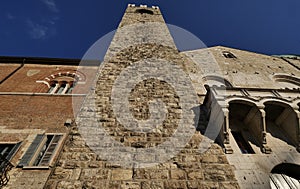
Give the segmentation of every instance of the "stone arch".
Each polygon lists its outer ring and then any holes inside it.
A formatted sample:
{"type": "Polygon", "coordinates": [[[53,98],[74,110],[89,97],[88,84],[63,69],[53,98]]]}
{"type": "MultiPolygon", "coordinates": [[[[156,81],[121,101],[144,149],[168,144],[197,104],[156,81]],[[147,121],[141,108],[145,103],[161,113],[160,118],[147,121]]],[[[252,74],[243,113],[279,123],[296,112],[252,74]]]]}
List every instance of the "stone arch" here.
{"type": "Polygon", "coordinates": [[[210,87],[217,84],[217,86],[224,86],[230,88],[234,87],[233,86],[228,80],[222,77],[213,75],[209,75],[202,78],[202,80],[203,80],[205,84],[209,85],[210,87]]]}
{"type": "Polygon", "coordinates": [[[274,189],[283,188],[299,188],[300,186],[300,181],[299,183],[300,177],[299,173],[300,171],[300,165],[289,163],[282,163],[277,165],[271,170],[270,179],[270,184],[271,188],[276,188],[274,189]]]}
{"type": "Polygon", "coordinates": [[[291,106],[292,104],[289,100],[275,97],[267,97],[269,98],[264,98],[259,101],[259,104],[265,105],[264,104],[269,102],[272,103],[281,103],[286,105],[287,106],[291,106]]]}
{"type": "Polygon", "coordinates": [[[226,101],[228,105],[231,102],[237,101],[235,102],[241,102],[245,104],[252,105],[254,105],[259,106],[258,102],[254,99],[249,97],[239,96],[230,96],[232,97],[227,97],[226,101]]]}
{"type": "Polygon", "coordinates": [[[264,100],[263,102],[265,106],[266,118],[266,127],[267,133],[271,135],[274,139],[271,139],[275,142],[270,143],[270,147],[272,148],[276,148],[280,143],[284,144],[286,143],[297,148],[299,148],[299,123],[299,119],[295,110],[291,105],[292,104],[284,100],[276,99],[267,99],[269,100],[264,100]]]}
{"type": "Polygon", "coordinates": [[[262,117],[261,112],[255,102],[251,101],[252,100],[238,99],[236,98],[229,101],[229,128],[232,136],[235,140],[230,143],[233,149],[239,148],[242,153],[254,153],[258,152],[260,148],[263,149],[263,136],[264,128],[262,122],[262,117]]]}
{"type": "Polygon", "coordinates": [[[293,76],[286,74],[275,74],[273,77],[274,80],[282,85],[283,88],[292,88],[290,89],[296,88],[300,88],[300,78],[295,76],[293,76]]]}
{"type": "Polygon", "coordinates": [[[298,111],[300,112],[300,99],[295,99],[297,100],[293,101],[293,105],[294,107],[298,107],[298,111]]]}

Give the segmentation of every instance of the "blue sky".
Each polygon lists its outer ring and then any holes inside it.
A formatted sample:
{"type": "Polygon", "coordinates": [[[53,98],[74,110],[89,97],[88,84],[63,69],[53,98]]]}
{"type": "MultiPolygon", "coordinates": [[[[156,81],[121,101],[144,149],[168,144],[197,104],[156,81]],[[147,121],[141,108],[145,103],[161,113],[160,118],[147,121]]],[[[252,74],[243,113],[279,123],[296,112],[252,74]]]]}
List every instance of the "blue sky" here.
{"type": "Polygon", "coordinates": [[[232,0],[225,1],[219,0],[177,0],[173,1],[161,0],[146,0],[142,1],[132,0],[108,0],[104,1],[96,0],[26,0],[22,1],[18,0],[2,0],[0,3],[0,56],[54,57],[61,58],[81,58],[91,45],[104,35],[117,28],[128,3],[154,5],[158,5],[162,12],[167,23],[172,24],[185,29],[197,36],[200,39],[209,47],[219,45],[227,46],[267,54],[300,54],[300,0],[254,0],[250,1],[232,0]]]}

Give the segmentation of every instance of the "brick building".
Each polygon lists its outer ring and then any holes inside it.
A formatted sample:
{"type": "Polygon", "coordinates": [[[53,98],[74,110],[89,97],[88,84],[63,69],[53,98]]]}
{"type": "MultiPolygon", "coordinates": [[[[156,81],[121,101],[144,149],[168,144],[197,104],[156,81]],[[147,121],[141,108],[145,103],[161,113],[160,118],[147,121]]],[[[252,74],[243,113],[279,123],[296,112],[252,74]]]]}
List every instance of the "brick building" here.
{"type": "Polygon", "coordinates": [[[299,188],[300,142],[300,58],[296,56],[269,56],[220,46],[183,52],[179,52],[158,8],[153,7],[129,5],[101,65],[96,61],[89,61],[79,64],[81,60],[17,57],[0,57],[0,147],[1,159],[0,186],[4,188],[235,188],[299,188]],[[121,123],[134,119],[134,123],[141,124],[153,116],[150,102],[159,97],[165,105],[165,120],[156,128],[146,132],[132,130],[121,123]],[[142,149],[154,149],[167,143],[168,139],[176,134],[180,125],[191,133],[184,146],[169,145],[161,149],[162,154],[148,153],[142,149]],[[113,97],[126,97],[128,108],[133,116],[126,116],[122,122],[115,110],[113,97]],[[186,122],[180,122],[184,116],[183,100],[194,99],[195,111],[188,110],[191,119],[186,122]],[[125,159],[121,154],[114,154],[113,149],[121,143],[125,150],[132,149],[134,156],[125,159]],[[117,143],[111,143],[99,139],[105,135],[97,135],[99,125],[117,143]],[[176,153],[163,162],[155,163],[164,154],[172,153],[173,146],[176,153]],[[173,85],[163,81],[164,75],[168,76],[178,82],[173,85]],[[118,84],[123,82],[127,85],[134,85],[130,91],[118,84]],[[155,65],[143,60],[154,60],[166,60],[155,65]],[[205,151],[199,151],[205,140],[209,145],[205,151]],[[99,153],[104,142],[108,154],[99,153]],[[146,65],[150,67],[139,70],[138,64],[146,65]],[[136,166],[141,162],[145,162],[152,166],[136,166]],[[118,76],[122,75],[126,78],[119,81],[118,76]],[[185,78],[177,73],[184,73],[186,81],[180,79],[185,78]],[[189,90],[186,86],[192,86],[194,93],[189,90]],[[129,70],[129,74],[123,74],[124,70],[129,70]],[[164,66],[171,62],[173,67],[164,66]],[[150,70],[159,65],[155,72],[150,70]],[[158,78],[152,77],[156,71],[158,78]],[[214,143],[209,142],[209,137],[214,143]],[[199,109],[200,115],[196,113],[199,109]]]}

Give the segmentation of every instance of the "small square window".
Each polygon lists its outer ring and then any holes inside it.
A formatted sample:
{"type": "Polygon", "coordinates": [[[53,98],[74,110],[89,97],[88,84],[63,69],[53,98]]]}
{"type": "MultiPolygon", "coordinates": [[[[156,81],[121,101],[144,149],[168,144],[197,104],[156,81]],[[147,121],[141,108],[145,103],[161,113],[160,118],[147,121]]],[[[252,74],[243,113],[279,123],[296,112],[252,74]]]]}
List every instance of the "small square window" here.
{"type": "Polygon", "coordinates": [[[229,58],[236,58],[236,57],[233,53],[226,51],[224,51],[223,54],[224,57],[229,58]]]}

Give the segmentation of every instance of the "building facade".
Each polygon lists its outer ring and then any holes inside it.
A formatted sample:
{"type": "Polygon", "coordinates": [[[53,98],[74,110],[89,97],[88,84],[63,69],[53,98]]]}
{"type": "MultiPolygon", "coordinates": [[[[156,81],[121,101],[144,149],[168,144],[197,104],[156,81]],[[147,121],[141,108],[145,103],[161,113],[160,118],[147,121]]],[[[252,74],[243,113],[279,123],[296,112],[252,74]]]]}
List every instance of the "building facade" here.
{"type": "Polygon", "coordinates": [[[300,59],[296,56],[270,56],[219,46],[182,52],[178,50],[158,7],[128,5],[124,15],[104,58],[103,62],[62,59],[0,57],[0,74],[0,147],[1,159],[0,186],[5,188],[174,188],[299,188],[300,170],[300,59]],[[155,115],[165,115],[163,120],[157,127],[146,131],[132,129],[122,123],[141,124],[150,119],[156,121],[161,119],[155,115]],[[178,134],[180,125],[189,132],[188,138],[179,138],[187,142],[182,146],[176,146],[181,142],[168,144],[169,139],[178,134]],[[121,119],[114,104],[114,97],[126,97],[120,103],[129,102],[119,109],[122,114],[128,106],[129,114],[121,119]],[[122,146],[123,151],[130,149],[133,155],[124,159],[123,153],[113,153],[116,146],[122,146]],[[188,110],[190,120],[181,122],[185,114],[184,99],[194,106],[188,110]],[[164,111],[153,111],[155,99],[160,99],[164,106],[164,111]],[[164,161],[155,163],[166,154],[172,154],[174,149],[175,153],[164,161]],[[154,150],[165,144],[169,145],[159,149],[161,154],[154,150]],[[102,135],[97,135],[100,125],[103,130],[102,135]],[[140,162],[147,162],[149,166],[141,166],[140,162]],[[168,79],[178,81],[171,85],[168,79]],[[108,135],[114,142],[104,139],[108,135]]]}

